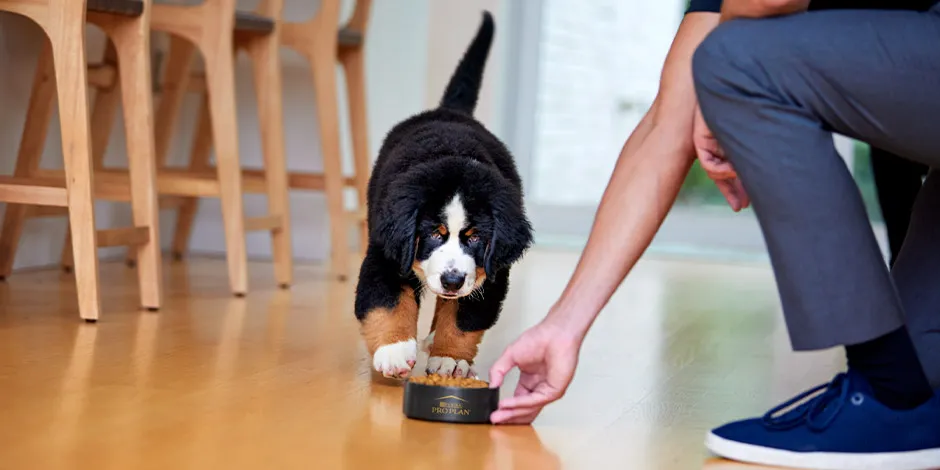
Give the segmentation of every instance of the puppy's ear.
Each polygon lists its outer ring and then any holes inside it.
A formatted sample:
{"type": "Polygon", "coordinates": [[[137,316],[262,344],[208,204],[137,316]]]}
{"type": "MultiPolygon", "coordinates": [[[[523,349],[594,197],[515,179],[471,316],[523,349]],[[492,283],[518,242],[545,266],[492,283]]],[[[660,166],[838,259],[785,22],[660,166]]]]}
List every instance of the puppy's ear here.
{"type": "Polygon", "coordinates": [[[407,276],[411,271],[415,255],[417,241],[416,234],[422,195],[420,189],[404,185],[393,190],[389,196],[387,206],[383,208],[369,236],[374,240],[379,240],[385,257],[398,265],[401,275],[407,276]]]}
{"type": "Polygon", "coordinates": [[[504,191],[492,198],[492,232],[484,256],[484,269],[488,278],[494,277],[497,271],[516,262],[532,244],[533,240],[532,227],[524,212],[522,198],[518,191],[504,191]]]}

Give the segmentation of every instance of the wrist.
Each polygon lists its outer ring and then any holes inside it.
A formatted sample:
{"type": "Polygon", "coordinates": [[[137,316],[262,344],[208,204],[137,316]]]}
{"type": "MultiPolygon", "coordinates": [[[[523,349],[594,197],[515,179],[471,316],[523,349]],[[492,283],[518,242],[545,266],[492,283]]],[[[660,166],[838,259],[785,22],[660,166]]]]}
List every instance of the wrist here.
{"type": "Polygon", "coordinates": [[[600,310],[599,308],[594,308],[585,302],[575,302],[569,299],[561,298],[550,310],[543,322],[552,327],[556,328],[559,334],[579,343],[583,340],[600,310]]]}

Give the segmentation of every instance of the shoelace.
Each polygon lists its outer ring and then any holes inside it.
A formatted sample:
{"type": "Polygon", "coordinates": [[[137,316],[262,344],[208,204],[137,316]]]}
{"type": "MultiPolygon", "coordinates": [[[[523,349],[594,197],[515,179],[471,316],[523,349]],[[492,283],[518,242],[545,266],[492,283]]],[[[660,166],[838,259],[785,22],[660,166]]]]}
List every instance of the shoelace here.
{"type": "Polygon", "coordinates": [[[844,374],[839,374],[829,383],[820,385],[804,392],[784,403],[767,412],[762,418],[763,425],[770,429],[777,430],[786,430],[805,424],[812,430],[819,431],[829,426],[842,409],[848,397],[849,387],[849,382],[844,374]],[[822,390],[826,390],[812,399],[779,416],[773,415],[822,390]],[[831,412],[825,413],[830,404],[834,406],[831,412]]]}

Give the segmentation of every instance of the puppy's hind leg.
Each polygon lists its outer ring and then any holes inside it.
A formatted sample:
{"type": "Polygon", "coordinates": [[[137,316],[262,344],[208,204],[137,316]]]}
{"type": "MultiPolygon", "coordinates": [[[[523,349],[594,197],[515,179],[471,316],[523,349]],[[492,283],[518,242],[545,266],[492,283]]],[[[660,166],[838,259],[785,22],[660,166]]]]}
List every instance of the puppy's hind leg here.
{"type": "Polygon", "coordinates": [[[404,378],[409,375],[417,359],[417,319],[419,307],[420,287],[416,280],[404,279],[398,274],[398,267],[385,261],[379,250],[369,247],[361,268],[356,293],[355,314],[360,323],[360,330],[372,360],[373,369],[389,378],[404,378]]]}

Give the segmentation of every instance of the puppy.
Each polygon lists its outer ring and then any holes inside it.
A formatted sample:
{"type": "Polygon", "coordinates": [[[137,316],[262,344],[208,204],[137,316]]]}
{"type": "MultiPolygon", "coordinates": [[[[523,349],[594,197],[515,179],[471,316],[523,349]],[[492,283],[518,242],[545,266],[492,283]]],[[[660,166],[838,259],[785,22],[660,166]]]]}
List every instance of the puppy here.
{"type": "Polygon", "coordinates": [[[436,309],[429,336],[422,342],[422,348],[430,353],[426,372],[449,376],[474,377],[473,363],[484,332],[495,324],[507,292],[510,266],[520,259],[532,243],[532,229],[524,211],[522,183],[509,150],[473,116],[494,31],[493,16],[484,11],[482,24],[451,77],[438,107],[406,119],[391,130],[382,144],[370,179],[367,196],[369,241],[356,288],[355,313],[375,370],[390,378],[407,378],[417,359],[417,320],[420,298],[425,289],[436,295],[436,309]]]}

